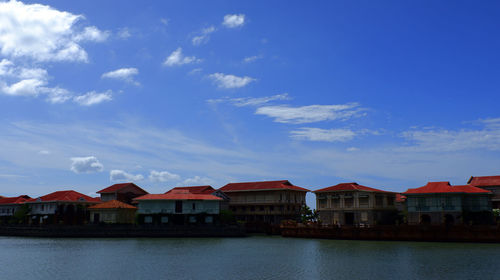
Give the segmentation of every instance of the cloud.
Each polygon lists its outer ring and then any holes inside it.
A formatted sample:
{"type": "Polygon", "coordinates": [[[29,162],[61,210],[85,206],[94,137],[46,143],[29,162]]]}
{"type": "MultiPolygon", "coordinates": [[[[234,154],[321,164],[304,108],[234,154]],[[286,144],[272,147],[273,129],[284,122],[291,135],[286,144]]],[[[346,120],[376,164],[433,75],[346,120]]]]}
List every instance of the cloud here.
{"type": "Polygon", "coordinates": [[[155,182],[164,182],[171,181],[180,180],[180,176],[176,174],[171,173],[167,171],[159,171],[153,170],[150,172],[149,179],[150,181],[155,182]]]}
{"type": "Polygon", "coordinates": [[[184,56],[182,53],[182,48],[179,47],[168,56],[164,62],[163,65],[168,66],[185,65],[183,64],[197,63],[201,61],[202,60],[198,59],[194,56],[184,56]]]}
{"type": "Polygon", "coordinates": [[[83,95],[78,96],[74,97],[73,101],[83,106],[89,106],[98,104],[103,102],[112,100],[112,93],[111,91],[107,91],[102,93],[95,92],[94,90],[83,95]]]}
{"type": "Polygon", "coordinates": [[[110,181],[117,182],[125,182],[136,181],[140,181],[144,179],[144,176],[140,174],[133,175],[122,170],[111,170],[110,173],[110,181]]]}
{"type": "Polygon", "coordinates": [[[125,27],[120,29],[119,29],[117,33],[117,36],[122,39],[126,39],[132,36],[131,35],[131,34],[129,29],[125,27]]]}
{"type": "Polygon", "coordinates": [[[338,105],[313,105],[298,107],[291,107],[287,105],[273,106],[267,106],[261,107],[256,110],[255,114],[265,115],[274,118],[274,122],[298,124],[317,122],[329,120],[346,120],[356,116],[361,116],[363,109],[359,108],[359,104],[355,103],[348,103],[350,104],[338,105]]]}
{"type": "Polygon", "coordinates": [[[184,180],[181,185],[186,186],[205,185],[210,185],[214,184],[214,180],[207,177],[205,177],[195,176],[195,177],[184,180]]]}
{"type": "Polygon", "coordinates": [[[247,76],[241,77],[235,76],[235,75],[219,73],[214,73],[207,76],[212,79],[220,88],[239,88],[243,87],[252,82],[256,80],[256,79],[247,76]]]}
{"type": "Polygon", "coordinates": [[[30,58],[36,61],[76,61],[85,62],[89,60],[86,51],[80,46],[80,42],[89,41],[101,42],[107,38],[107,34],[92,26],[79,30],[75,23],[84,17],[80,15],[75,15],[68,12],[60,11],[45,5],[37,4],[26,4],[16,1],[10,1],[8,2],[0,2],[0,54],[11,58],[24,57],[30,58]]]}
{"type": "Polygon", "coordinates": [[[223,25],[229,28],[235,28],[244,25],[245,21],[245,15],[243,14],[229,14],[224,16],[223,25]]]}
{"type": "Polygon", "coordinates": [[[76,173],[88,173],[99,172],[103,171],[103,165],[99,162],[97,158],[93,156],[90,156],[86,157],[72,157],[71,159],[72,163],[71,166],[71,170],[76,173]]]}
{"type": "Polygon", "coordinates": [[[38,154],[43,155],[49,155],[50,153],[50,151],[46,150],[40,150],[38,153],[38,154]]]}
{"type": "Polygon", "coordinates": [[[290,98],[287,92],[283,94],[280,94],[271,96],[263,97],[251,97],[233,98],[225,97],[227,98],[216,99],[212,99],[206,100],[210,104],[215,104],[225,102],[231,103],[233,105],[237,107],[254,106],[258,106],[277,100],[289,100],[290,98]]]}
{"type": "Polygon", "coordinates": [[[196,46],[207,43],[209,40],[211,32],[212,33],[216,31],[216,29],[214,26],[210,26],[210,27],[202,29],[202,30],[199,35],[196,36],[192,38],[192,44],[196,46]]]}
{"type": "Polygon", "coordinates": [[[333,142],[345,142],[353,139],[356,134],[352,130],[348,129],[329,129],[311,128],[306,127],[291,131],[291,137],[300,140],[316,141],[333,142]]]}
{"type": "Polygon", "coordinates": [[[255,56],[245,57],[243,60],[244,63],[250,63],[262,58],[262,56],[260,55],[256,56],[258,55],[255,56]]]}
{"type": "Polygon", "coordinates": [[[120,80],[137,85],[139,85],[139,83],[134,80],[134,76],[138,75],[139,72],[137,68],[122,68],[102,74],[101,78],[114,79],[120,80]]]}

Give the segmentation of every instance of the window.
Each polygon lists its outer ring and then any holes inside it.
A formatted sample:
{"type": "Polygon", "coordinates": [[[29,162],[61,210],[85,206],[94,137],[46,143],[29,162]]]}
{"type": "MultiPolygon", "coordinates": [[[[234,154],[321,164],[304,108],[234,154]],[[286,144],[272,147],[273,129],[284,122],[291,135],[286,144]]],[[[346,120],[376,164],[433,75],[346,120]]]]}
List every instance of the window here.
{"type": "Polygon", "coordinates": [[[144,219],[144,223],[152,223],[152,216],[145,216],[144,219]]]}
{"type": "Polygon", "coordinates": [[[376,206],[383,206],[383,196],[377,195],[375,198],[375,202],[376,206]]]}
{"type": "Polygon", "coordinates": [[[366,212],[361,212],[361,221],[363,222],[367,222],[368,220],[368,213],[366,212]]]}
{"type": "Polygon", "coordinates": [[[274,206],[271,206],[269,207],[270,211],[274,211],[274,206]]]}
{"type": "Polygon", "coordinates": [[[393,206],[394,204],[395,198],[391,196],[388,196],[387,199],[387,203],[389,206],[393,206]]]}
{"type": "Polygon", "coordinates": [[[264,206],[260,206],[260,211],[264,211],[264,206]]]}
{"type": "Polygon", "coordinates": [[[345,198],[344,199],[344,208],[352,208],[353,206],[353,198],[351,197],[347,197],[345,198]]]}
{"type": "Polygon", "coordinates": [[[369,196],[367,195],[360,195],[359,198],[359,207],[360,207],[364,208],[369,207],[369,196]]]}
{"type": "Polygon", "coordinates": [[[192,203],[192,210],[196,210],[196,204],[194,203],[192,203]]]}
{"type": "Polygon", "coordinates": [[[250,209],[250,211],[254,212],[255,211],[255,207],[253,206],[251,206],[250,209]]]}

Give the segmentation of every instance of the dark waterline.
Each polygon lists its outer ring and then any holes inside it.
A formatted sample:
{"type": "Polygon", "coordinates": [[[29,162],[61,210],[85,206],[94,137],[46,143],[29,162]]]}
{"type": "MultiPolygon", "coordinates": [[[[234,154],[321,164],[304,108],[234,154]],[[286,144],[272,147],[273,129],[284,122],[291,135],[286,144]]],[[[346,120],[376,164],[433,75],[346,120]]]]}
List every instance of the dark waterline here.
{"type": "Polygon", "coordinates": [[[500,279],[500,244],[445,243],[392,242],[325,240],[288,238],[264,236],[254,236],[246,238],[213,238],[117,239],[57,239],[0,237],[0,279],[500,279]]]}

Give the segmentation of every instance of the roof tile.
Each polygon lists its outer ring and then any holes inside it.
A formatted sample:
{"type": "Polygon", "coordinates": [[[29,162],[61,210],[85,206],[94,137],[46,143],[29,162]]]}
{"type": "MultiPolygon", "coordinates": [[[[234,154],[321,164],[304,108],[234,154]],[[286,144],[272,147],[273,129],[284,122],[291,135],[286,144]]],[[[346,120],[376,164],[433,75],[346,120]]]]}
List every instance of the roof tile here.
{"type": "Polygon", "coordinates": [[[287,180],[281,180],[279,181],[268,181],[252,182],[230,183],[220,188],[221,191],[226,192],[244,191],[269,190],[290,190],[303,191],[307,192],[310,190],[303,188],[299,187],[292,184],[287,180]]]}

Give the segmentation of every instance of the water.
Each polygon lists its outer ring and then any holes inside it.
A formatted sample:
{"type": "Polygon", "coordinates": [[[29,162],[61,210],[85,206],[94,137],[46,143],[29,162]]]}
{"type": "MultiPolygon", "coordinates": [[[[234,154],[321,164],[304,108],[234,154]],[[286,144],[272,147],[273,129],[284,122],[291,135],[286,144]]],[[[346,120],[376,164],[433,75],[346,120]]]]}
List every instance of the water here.
{"type": "Polygon", "coordinates": [[[500,244],[433,243],[352,241],[301,239],[261,236],[244,238],[227,238],[103,239],[55,239],[0,237],[0,279],[175,279],[500,279],[500,244]]]}

